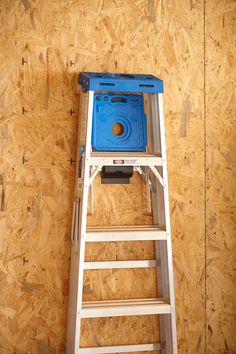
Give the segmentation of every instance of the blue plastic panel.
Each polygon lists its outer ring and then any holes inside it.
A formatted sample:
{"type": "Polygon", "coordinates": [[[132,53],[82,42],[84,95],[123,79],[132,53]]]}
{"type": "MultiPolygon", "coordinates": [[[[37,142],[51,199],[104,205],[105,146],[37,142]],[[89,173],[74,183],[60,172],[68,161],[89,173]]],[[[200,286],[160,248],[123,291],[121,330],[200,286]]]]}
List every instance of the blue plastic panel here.
{"type": "Polygon", "coordinates": [[[95,91],[99,92],[103,91],[112,92],[136,92],[159,93],[163,93],[163,81],[159,79],[152,75],[132,74],[121,74],[103,73],[81,72],[79,76],[79,84],[81,85],[84,92],[88,91],[95,91]]]}
{"type": "Polygon", "coordinates": [[[141,151],[145,150],[147,142],[146,123],[146,117],[144,113],[144,103],[142,95],[123,95],[95,94],[94,99],[93,124],[92,133],[92,147],[97,150],[102,151],[141,151]],[[113,128],[119,128],[118,131],[113,128]]]}

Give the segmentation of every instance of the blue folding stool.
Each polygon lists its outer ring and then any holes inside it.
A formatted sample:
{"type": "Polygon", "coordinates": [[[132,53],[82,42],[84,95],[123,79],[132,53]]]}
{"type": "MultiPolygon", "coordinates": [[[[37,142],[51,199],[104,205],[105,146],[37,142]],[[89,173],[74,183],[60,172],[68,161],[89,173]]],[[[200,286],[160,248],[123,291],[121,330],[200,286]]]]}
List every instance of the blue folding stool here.
{"type": "Polygon", "coordinates": [[[102,151],[143,151],[146,149],[147,141],[146,117],[144,111],[144,103],[143,96],[136,93],[141,92],[154,93],[163,91],[163,82],[152,75],[130,74],[91,73],[89,73],[91,72],[80,73],[79,81],[84,92],[91,90],[96,92],[94,99],[93,119],[92,140],[92,146],[95,150],[102,151]],[[131,92],[136,94],[130,94],[131,92]]]}

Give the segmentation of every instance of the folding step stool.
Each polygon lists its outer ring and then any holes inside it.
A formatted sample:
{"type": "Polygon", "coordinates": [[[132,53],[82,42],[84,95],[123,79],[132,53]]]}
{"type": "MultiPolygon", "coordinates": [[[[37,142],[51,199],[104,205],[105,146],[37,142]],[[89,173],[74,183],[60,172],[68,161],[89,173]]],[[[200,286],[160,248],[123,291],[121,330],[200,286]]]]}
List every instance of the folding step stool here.
{"type": "Polygon", "coordinates": [[[73,208],[73,215],[71,237],[72,246],[71,251],[70,283],[66,351],[67,354],[97,354],[154,351],[159,350],[163,354],[177,354],[176,324],[174,290],[172,254],[169,207],[165,136],[163,106],[163,82],[151,75],[138,75],[91,73],[80,73],[79,83],[82,87],[83,111],[79,121],[75,193],[73,208]],[[133,166],[136,171],[143,175],[147,183],[148,199],[152,205],[154,224],[150,226],[116,227],[87,227],[88,193],[97,174],[102,170],[103,166],[133,166]],[[148,145],[145,152],[111,152],[93,151],[91,147],[91,137],[93,116],[94,96],[96,92],[119,93],[141,93],[147,98],[148,108],[147,124],[148,128],[148,145]],[[96,301],[84,302],[82,298],[84,270],[91,269],[126,268],[151,268],[157,268],[158,276],[158,298],[153,299],[96,301]],[[86,318],[141,315],[155,315],[159,315],[160,321],[160,343],[83,348],[80,347],[81,319],[86,318]],[[156,258],[155,260],[93,262],[85,262],[85,242],[140,241],[155,240],[156,258]]]}

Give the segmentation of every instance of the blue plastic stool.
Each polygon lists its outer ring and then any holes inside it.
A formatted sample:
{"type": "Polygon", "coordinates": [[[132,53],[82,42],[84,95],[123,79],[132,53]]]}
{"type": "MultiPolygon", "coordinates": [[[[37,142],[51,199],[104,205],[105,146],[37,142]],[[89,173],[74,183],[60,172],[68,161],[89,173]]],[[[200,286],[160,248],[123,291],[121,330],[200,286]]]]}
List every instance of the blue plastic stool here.
{"type": "Polygon", "coordinates": [[[146,121],[146,117],[144,113],[144,105],[143,96],[134,94],[129,95],[101,94],[95,94],[94,99],[93,121],[92,138],[92,147],[99,151],[141,151],[145,150],[147,143],[146,121]]]}
{"type": "Polygon", "coordinates": [[[81,72],[79,76],[79,84],[81,85],[84,92],[89,91],[95,91],[100,92],[104,91],[111,92],[136,92],[159,93],[163,93],[163,81],[150,74],[119,74],[105,73],[85,72],[81,72]]]}

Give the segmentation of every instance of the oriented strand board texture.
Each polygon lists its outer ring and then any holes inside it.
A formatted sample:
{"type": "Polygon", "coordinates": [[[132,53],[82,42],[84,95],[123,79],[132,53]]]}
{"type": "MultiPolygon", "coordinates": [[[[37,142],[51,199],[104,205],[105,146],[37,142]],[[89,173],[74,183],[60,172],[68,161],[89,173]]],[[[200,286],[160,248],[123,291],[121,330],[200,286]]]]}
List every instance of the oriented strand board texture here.
{"type": "MultiPolygon", "coordinates": [[[[231,121],[232,91],[227,85],[235,62],[231,45],[235,7],[231,1],[207,1],[205,5],[206,37],[208,45],[206,69],[207,136],[208,200],[208,240],[207,244],[208,268],[207,288],[209,300],[207,304],[207,323],[205,313],[205,196],[204,105],[204,2],[191,0],[178,1],[136,0],[52,0],[2,0],[0,12],[0,69],[0,149],[1,153],[0,188],[0,354],[64,354],[65,344],[70,249],[69,238],[74,177],[74,166],[77,122],[79,115],[79,93],[76,87],[76,78],[79,71],[99,71],[153,73],[165,80],[165,103],[172,231],[177,312],[179,354],[230,353],[235,352],[233,313],[235,306],[233,291],[233,213],[232,166],[234,157],[231,121]],[[205,329],[208,325],[207,340],[205,344],[205,329]],[[228,89],[220,97],[220,89],[228,89]],[[227,263],[227,273],[221,270],[227,263]],[[219,128],[223,120],[225,129],[219,128]]],[[[93,217],[89,217],[89,223],[114,224],[150,223],[151,217],[147,212],[144,187],[137,175],[130,186],[119,186],[114,193],[104,193],[103,187],[99,185],[95,199],[98,206],[93,217]],[[121,196],[128,191],[128,203],[123,203],[121,196]]],[[[119,344],[153,341],[157,336],[157,320],[154,316],[149,318],[97,320],[84,321],[82,332],[82,345],[119,344]]],[[[100,278],[92,272],[86,274],[84,296],[102,298],[117,296],[128,297],[140,292],[140,283],[149,279],[142,296],[154,296],[153,273],[140,270],[135,272],[104,271],[100,278]]],[[[104,245],[87,249],[86,258],[91,259],[96,256],[111,259],[137,258],[137,253],[149,258],[153,255],[153,244],[139,245],[104,245]]]]}
{"type": "Polygon", "coordinates": [[[230,353],[236,353],[236,170],[236,106],[235,93],[236,71],[236,29],[235,25],[236,15],[236,1],[220,1],[212,0],[207,2],[206,13],[206,59],[207,63],[206,70],[206,123],[207,145],[206,153],[207,175],[207,294],[208,298],[207,305],[207,354],[230,353]]]}
{"type": "MultiPolygon", "coordinates": [[[[68,279],[69,251],[68,233],[70,226],[71,196],[73,189],[74,168],[69,161],[75,158],[75,129],[78,116],[78,97],[75,85],[76,74],[82,70],[126,72],[149,72],[160,76],[165,80],[166,92],[165,99],[170,181],[171,209],[173,230],[179,349],[183,353],[204,353],[204,297],[203,188],[203,45],[203,3],[184,2],[130,1],[27,1],[3,1],[1,24],[3,31],[1,43],[1,63],[4,74],[1,79],[2,140],[3,181],[5,188],[5,210],[2,215],[3,236],[1,240],[2,263],[1,336],[1,352],[6,353],[64,353],[68,279]]],[[[83,332],[83,342],[96,344],[111,342],[122,343],[153,340],[156,336],[156,318],[144,320],[133,319],[128,325],[127,319],[118,319],[110,325],[106,321],[104,336],[97,339],[101,326],[100,321],[86,321],[83,332]]],[[[145,200],[136,199],[141,187],[138,181],[137,191],[130,189],[130,203],[122,204],[119,191],[112,196],[103,194],[103,202],[106,208],[97,218],[98,222],[119,223],[120,219],[110,216],[114,209],[124,208],[119,214],[123,223],[151,222],[146,210],[145,200]],[[138,201],[139,208],[131,211],[138,201]]],[[[108,272],[97,287],[92,274],[85,278],[85,296],[91,296],[95,291],[96,296],[109,297],[117,290],[114,282],[119,273],[108,272]],[[111,280],[107,285],[104,280],[107,276],[111,280]]],[[[135,286],[122,296],[128,296],[140,289],[140,279],[136,276],[139,271],[127,276],[135,286]]],[[[153,287],[148,283],[145,296],[153,294],[153,287]]]]}

